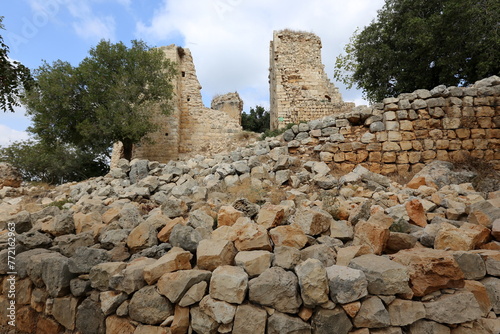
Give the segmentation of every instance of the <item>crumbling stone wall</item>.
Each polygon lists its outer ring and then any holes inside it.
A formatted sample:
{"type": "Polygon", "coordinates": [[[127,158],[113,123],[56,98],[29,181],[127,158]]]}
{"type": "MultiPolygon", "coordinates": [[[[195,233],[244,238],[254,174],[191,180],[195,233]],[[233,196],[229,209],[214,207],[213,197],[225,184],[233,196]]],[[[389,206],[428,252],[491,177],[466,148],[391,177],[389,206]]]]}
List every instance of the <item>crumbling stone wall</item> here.
{"type": "Polygon", "coordinates": [[[411,93],[385,99],[372,107],[361,106],[354,108],[351,112],[335,116],[330,116],[297,125],[283,134],[291,151],[304,153],[312,148],[322,161],[332,163],[345,170],[351,170],[359,163],[376,173],[389,174],[395,172],[418,171],[426,164],[434,160],[459,161],[467,156],[491,162],[500,171],[500,77],[494,76],[477,82],[472,87],[451,87],[439,86],[429,91],[421,89],[411,93]]]}
{"type": "Polygon", "coordinates": [[[237,92],[233,92],[235,93],[230,93],[216,96],[212,99],[211,104],[211,109],[223,111],[229,114],[232,118],[236,119],[241,125],[241,113],[243,109],[243,101],[237,92]]]}
{"type": "MultiPolygon", "coordinates": [[[[160,125],[159,131],[150,134],[140,143],[134,147],[133,158],[147,159],[153,161],[165,162],[177,159],[184,155],[218,151],[233,141],[235,135],[242,131],[240,123],[242,107],[242,102],[237,93],[232,93],[227,96],[225,95],[215,103],[217,110],[206,108],[203,103],[201,95],[201,86],[197,77],[192,55],[189,49],[171,45],[159,48],[164,52],[166,57],[176,63],[178,72],[173,82],[175,96],[172,102],[173,111],[169,116],[165,115],[156,110],[151,111],[155,113],[156,123],[160,125]]],[[[112,166],[120,159],[120,146],[118,145],[113,149],[112,166]]]]}
{"type": "Polygon", "coordinates": [[[339,91],[328,78],[324,70],[324,66],[321,61],[321,39],[313,33],[300,32],[288,30],[274,31],[270,47],[270,101],[271,129],[283,128],[286,124],[307,121],[329,115],[345,112],[354,107],[354,103],[344,103],[339,91]]]}

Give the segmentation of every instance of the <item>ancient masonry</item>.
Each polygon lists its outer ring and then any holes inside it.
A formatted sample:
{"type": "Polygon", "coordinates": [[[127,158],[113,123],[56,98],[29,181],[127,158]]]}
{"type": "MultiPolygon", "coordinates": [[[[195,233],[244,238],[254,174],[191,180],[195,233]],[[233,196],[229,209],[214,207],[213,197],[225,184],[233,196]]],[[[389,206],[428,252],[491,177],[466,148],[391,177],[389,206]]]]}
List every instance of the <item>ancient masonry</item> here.
{"type": "Polygon", "coordinates": [[[324,66],[321,61],[321,41],[319,37],[312,33],[283,30],[274,32],[270,47],[270,103],[271,129],[283,128],[290,123],[298,123],[302,121],[308,121],[329,115],[347,112],[354,107],[353,103],[344,103],[338,89],[329,80],[324,70],[324,66]]]}
{"type": "MultiPolygon", "coordinates": [[[[158,131],[149,135],[139,144],[134,147],[133,157],[154,161],[165,162],[179,158],[190,153],[216,152],[225,147],[234,140],[234,136],[242,130],[240,123],[243,103],[237,93],[232,93],[216,97],[212,103],[212,109],[206,108],[203,104],[200,90],[201,86],[197,78],[193,59],[189,49],[172,45],[159,48],[164,52],[166,57],[177,64],[178,73],[173,82],[175,97],[173,101],[173,112],[167,116],[157,111],[156,122],[161,125],[158,131]]],[[[113,166],[119,158],[119,146],[115,145],[112,161],[113,166]]]]}

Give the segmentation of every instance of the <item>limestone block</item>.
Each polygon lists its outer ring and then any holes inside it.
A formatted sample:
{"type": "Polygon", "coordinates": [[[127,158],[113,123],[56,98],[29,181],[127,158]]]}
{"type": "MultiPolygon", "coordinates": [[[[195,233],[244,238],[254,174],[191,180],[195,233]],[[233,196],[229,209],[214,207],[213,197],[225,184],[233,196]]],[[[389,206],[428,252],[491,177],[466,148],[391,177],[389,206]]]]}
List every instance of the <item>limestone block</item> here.
{"type": "Polygon", "coordinates": [[[179,300],[178,306],[183,307],[187,307],[196,303],[197,303],[204,297],[207,290],[208,284],[206,281],[202,281],[196,284],[195,284],[188,289],[180,301],[179,300]]]}
{"type": "Polygon", "coordinates": [[[328,300],[328,296],[329,290],[326,269],[320,261],[316,259],[307,259],[306,261],[302,262],[294,268],[297,275],[299,283],[300,291],[303,302],[306,307],[312,307],[326,303],[328,300]]]}
{"type": "Polygon", "coordinates": [[[374,296],[368,298],[362,302],[360,310],[354,318],[353,321],[354,326],[358,327],[381,328],[385,327],[390,326],[390,317],[388,312],[385,308],[380,298],[374,296]]]}
{"type": "Polygon", "coordinates": [[[260,208],[257,218],[256,223],[268,229],[275,227],[282,224],[284,219],[284,214],[285,212],[283,207],[279,205],[266,204],[260,208]]]}
{"type": "Polygon", "coordinates": [[[279,226],[270,230],[269,233],[272,240],[276,246],[289,246],[294,247],[300,249],[304,247],[307,242],[307,237],[303,230],[297,226],[293,225],[282,225],[284,226],[279,226]]]}
{"type": "Polygon", "coordinates": [[[304,334],[311,333],[311,326],[306,322],[297,317],[290,316],[280,312],[276,312],[268,318],[267,327],[267,334],[278,334],[287,332],[292,333],[304,334]]]}
{"type": "Polygon", "coordinates": [[[482,311],[473,293],[466,291],[461,291],[451,295],[442,295],[437,300],[423,303],[426,311],[426,319],[432,320],[439,323],[450,324],[456,324],[479,319],[482,315],[482,311]]]}
{"type": "Polygon", "coordinates": [[[425,307],[421,302],[408,300],[396,299],[388,306],[388,310],[392,326],[404,326],[409,325],[421,319],[425,318],[426,314],[425,307]]]}
{"type": "Polygon", "coordinates": [[[264,334],[266,329],[267,314],[265,310],[254,305],[250,304],[243,304],[238,306],[235,314],[232,334],[264,334]]]}
{"type": "Polygon", "coordinates": [[[232,322],[234,318],[236,311],[236,306],[228,303],[227,302],[214,299],[207,295],[200,302],[199,306],[201,311],[202,311],[208,315],[216,321],[221,324],[228,324],[232,322]]]}
{"type": "Polygon", "coordinates": [[[259,250],[254,251],[242,251],[237,253],[234,259],[236,265],[243,268],[251,278],[259,275],[263,272],[270,267],[273,259],[273,253],[267,251],[259,250]]]}
{"type": "Polygon", "coordinates": [[[155,286],[145,286],[133,295],[129,305],[129,315],[131,319],[149,325],[157,325],[163,322],[168,317],[174,314],[174,308],[167,298],[158,293],[155,286]]]}
{"type": "Polygon", "coordinates": [[[155,262],[151,264],[144,267],[144,278],[146,282],[150,285],[155,283],[163,274],[180,270],[186,270],[191,269],[191,265],[190,261],[193,256],[190,252],[177,247],[174,247],[166,254],[161,257],[155,262]]]}
{"type": "Polygon", "coordinates": [[[218,267],[222,265],[232,265],[237,251],[232,241],[226,240],[217,240],[205,239],[200,241],[196,251],[197,257],[197,264],[198,268],[212,271],[218,267]]]}
{"type": "Polygon", "coordinates": [[[331,299],[335,302],[343,304],[347,304],[360,299],[368,294],[367,288],[368,282],[363,271],[342,266],[334,265],[326,268],[331,299]]]}
{"type": "Polygon", "coordinates": [[[247,290],[250,286],[247,273],[241,267],[223,265],[215,269],[210,280],[210,296],[213,298],[235,304],[241,304],[245,298],[247,290]]]}
{"type": "Polygon", "coordinates": [[[208,282],[212,275],[211,271],[191,269],[193,270],[180,270],[175,272],[163,274],[157,283],[157,288],[160,293],[168,298],[171,303],[177,304],[188,290],[194,285],[203,281],[208,282]]]}
{"type": "Polygon", "coordinates": [[[268,306],[285,313],[297,313],[302,302],[299,293],[298,280],[296,275],[279,267],[273,267],[268,269],[259,276],[250,280],[248,284],[249,288],[249,300],[264,306],[268,306]]]}
{"type": "Polygon", "coordinates": [[[381,295],[406,294],[410,292],[409,284],[410,278],[406,267],[394,261],[392,261],[384,257],[372,254],[368,254],[352,259],[349,265],[350,268],[357,269],[363,271],[368,281],[368,285],[367,289],[370,294],[381,295]]]}
{"type": "Polygon", "coordinates": [[[444,288],[459,288],[464,286],[464,278],[463,273],[453,257],[453,253],[447,251],[424,248],[415,248],[410,250],[402,250],[395,254],[390,256],[392,260],[403,265],[407,268],[409,275],[411,287],[415,296],[422,296],[444,288]]]}
{"type": "Polygon", "coordinates": [[[313,333],[323,334],[336,333],[341,334],[345,334],[349,333],[353,326],[349,318],[341,307],[337,307],[331,310],[319,308],[314,314],[311,322],[313,329],[313,333]]]}

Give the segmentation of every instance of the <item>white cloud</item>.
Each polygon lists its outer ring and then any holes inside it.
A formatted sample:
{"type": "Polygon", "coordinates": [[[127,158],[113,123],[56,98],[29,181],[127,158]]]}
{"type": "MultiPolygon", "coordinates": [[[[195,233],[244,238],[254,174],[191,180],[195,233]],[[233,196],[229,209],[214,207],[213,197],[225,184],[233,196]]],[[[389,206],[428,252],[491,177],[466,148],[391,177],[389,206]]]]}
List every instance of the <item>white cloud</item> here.
{"type": "MultiPolygon", "coordinates": [[[[347,1],[333,0],[329,1],[317,0],[304,1],[298,0],[214,0],[208,1],[204,0],[164,1],[149,22],[140,22],[137,26],[138,37],[158,46],[170,44],[169,37],[179,31],[185,38],[185,44],[192,52],[199,80],[204,89],[202,91],[206,105],[213,95],[237,90],[245,100],[246,109],[266,101],[268,107],[269,89],[268,85],[269,45],[273,31],[286,28],[296,29],[314,32],[322,39],[323,51],[323,60],[328,76],[332,77],[335,60],[356,28],[369,24],[383,4],[384,0],[355,0],[347,1]]],[[[344,95],[356,99],[361,99],[361,92],[346,92],[341,85],[338,85],[344,95]]]]}
{"type": "Polygon", "coordinates": [[[91,40],[93,41],[102,39],[111,40],[115,40],[115,28],[116,26],[114,18],[110,16],[106,16],[104,17],[85,17],[78,21],[73,23],[73,27],[75,31],[78,35],[84,39],[91,40]]]}
{"type": "Polygon", "coordinates": [[[15,130],[6,126],[2,124],[0,124],[0,146],[7,146],[11,144],[12,142],[21,140],[25,140],[29,138],[28,132],[15,130]]]}

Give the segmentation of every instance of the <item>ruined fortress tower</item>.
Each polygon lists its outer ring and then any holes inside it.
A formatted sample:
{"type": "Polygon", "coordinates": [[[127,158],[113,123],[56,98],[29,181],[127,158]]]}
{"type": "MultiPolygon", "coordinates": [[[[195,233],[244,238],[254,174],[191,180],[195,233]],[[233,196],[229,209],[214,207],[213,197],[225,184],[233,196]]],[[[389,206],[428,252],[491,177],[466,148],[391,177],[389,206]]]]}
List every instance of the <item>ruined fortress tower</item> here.
{"type": "MultiPolygon", "coordinates": [[[[161,113],[157,110],[152,110],[156,115],[155,121],[160,127],[158,131],[150,134],[133,148],[133,158],[147,159],[153,161],[166,162],[177,159],[187,154],[203,153],[208,151],[216,152],[226,148],[234,140],[234,136],[242,131],[241,124],[241,114],[243,107],[243,102],[237,93],[230,93],[225,95],[217,96],[212,103],[213,109],[206,108],[202,102],[201,91],[201,86],[198,80],[192,56],[189,49],[172,45],[160,47],[168,59],[175,63],[177,67],[177,74],[173,81],[174,96],[172,100],[172,112],[168,116],[161,113]]],[[[120,157],[120,144],[116,144],[113,150],[111,165],[115,164],[120,157]]]]}
{"type": "Polygon", "coordinates": [[[343,102],[342,97],[337,88],[331,83],[326,74],[321,59],[321,41],[319,37],[312,33],[284,30],[273,32],[273,39],[270,44],[270,107],[271,129],[283,128],[288,124],[320,118],[327,115],[342,113],[350,110],[355,104],[343,102]]]}

